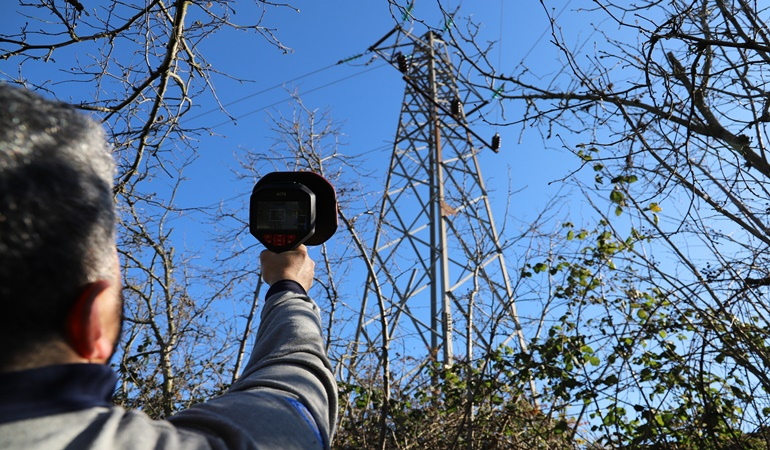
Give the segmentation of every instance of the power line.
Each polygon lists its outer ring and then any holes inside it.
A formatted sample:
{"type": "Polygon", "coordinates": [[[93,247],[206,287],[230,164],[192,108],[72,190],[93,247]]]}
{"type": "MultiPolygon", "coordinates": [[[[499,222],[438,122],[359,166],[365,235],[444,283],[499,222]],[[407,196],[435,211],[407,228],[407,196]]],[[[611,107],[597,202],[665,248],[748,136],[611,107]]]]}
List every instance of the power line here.
{"type": "MultiPolygon", "coordinates": [[[[525,60],[532,52],[539,43],[548,32],[551,29],[550,26],[546,26],[545,30],[543,32],[533,44],[530,48],[521,59],[520,64],[523,64],[525,60]]],[[[561,14],[565,11],[570,4],[572,0],[568,0],[554,18],[554,20],[559,18],[561,14]]]]}
{"type": "Polygon", "coordinates": [[[244,101],[248,99],[265,93],[283,86],[311,76],[329,69],[338,65],[352,61],[364,55],[366,52],[357,54],[348,58],[342,59],[335,63],[315,70],[267,88],[255,93],[250,94],[216,108],[212,108],[188,119],[189,120],[194,120],[211,113],[244,101]]]}
{"type": "MultiPolygon", "coordinates": [[[[281,87],[312,76],[325,71],[338,65],[349,62],[360,57],[369,52],[369,49],[367,51],[315,70],[285,81],[262,90],[242,97],[228,103],[223,104],[219,107],[215,107],[187,119],[188,120],[194,120],[244,101],[266,93],[281,87]]],[[[291,97],[287,97],[280,100],[229,119],[207,128],[216,128],[231,123],[233,123],[248,116],[275,106],[291,99],[291,97]]],[[[305,92],[307,94],[314,92],[385,66],[386,64],[380,64],[369,69],[336,80],[305,92]]],[[[504,0],[500,0],[500,46],[498,50],[498,63],[502,63],[504,0]]],[[[547,27],[521,59],[522,63],[534,50],[546,34],[549,28],[547,27]]],[[[569,0],[554,17],[557,18],[565,11],[571,2],[571,0],[569,0]]]]}
{"type": "MultiPolygon", "coordinates": [[[[502,69],[503,42],[504,18],[504,0],[500,0],[500,26],[499,37],[498,60],[498,68],[502,69]]],[[[498,123],[500,122],[500,110],[499,106],[495,106],[495,122],[498,123]]]]}
{"type": "Polygon", "coordinates": [[[213,108],[187,119],[190,120],[194,120],[219,110],[233,105],[254,97],[268,92],[283,86],[288,83],[291,83],[327,70],[339,64],[339,62],[313,71],[273,86],[240,98],[231,102],[225,104],[220,108],[213,108]]]}
{"type": "MultiPolygon", "coordinates": [[[[293,97],[289,96],[272,103],[255,109],[212,126],[209,128],[214,128],[235,122],[248,116],[265,110],[291,99],[293,97]]],[[[388,65],[384,63],[372,67],[368,69],[336,80],[309,90],[304,92],[304,94],[309,94],[350,79],[367,73],[385,66],[388,65]]],[[[276,86],[248,96],[224,106],[228,106],[246,99],[260,94],[284,85],[285,83],[276,86]]],[[[337,65],[338,64],[333,65],[310,73],[286,82],[289,83],[337,65]]],[[[193,118],[201,117],[199,115],[193,118]]]]}
{"type": "MultiPolygon", "coordinates": [[[[500,14],[499,12],[500,22],[499,42],[498,51],[498,68],[502,71],[502,59],[503,37],[504,11],[504,0],[500,0],[500,14]]],[[[543,38],[550,30],[550,26],[547,26],[535,42],[531,46],[527,52],[521,58],[519,65],[523,65],[525,61],[534,50],[543,38]]],[[[568,7],[572,0],[568,0],[554,17],[554,20],[558,19],[561,15],[568,7]]],[[[498,104],[495,108],[495,119],[499,124],[500,109],[498,104]]],[[[498,92],[502,90],[502,85],[498,92]]]]}

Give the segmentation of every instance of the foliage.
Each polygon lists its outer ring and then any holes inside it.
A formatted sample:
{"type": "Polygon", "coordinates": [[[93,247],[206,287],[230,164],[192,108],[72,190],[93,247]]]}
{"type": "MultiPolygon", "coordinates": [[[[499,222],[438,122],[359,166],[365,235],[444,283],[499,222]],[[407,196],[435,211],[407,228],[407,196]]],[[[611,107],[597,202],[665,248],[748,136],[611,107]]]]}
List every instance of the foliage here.
{"type": "MultiPolygon", "coordinates": [[[[387,448],[410,449],[492,449],[503,448],[570,449],[574,446],[566,433],[569,421],[564,417],[552,417],[532,405],[520,387],[521,380],[510,348],[504,348],[473,362],[465,362],[446,367],[436,364],[426,367],[409,388],[391,394],[387,430],[387,448]]],[[[342,416],[334,447],[340,449],[376,448],[373,437],[378,436],[383,395],[375,380],[357,385],[341,385],[342,416]]]]}
{"type": "MultiPolygon", "coordinates": [[[[550,238],[553,245],[524,267],[521,273],[550,307],[536,331],[529,353],[519,356],[546,396],[563,401],[566,415],[587,426],[572,433],[598,445],[623,448],[765,448],[767,423],[770,316],[766,300],[768,281],[768,179],[770,172],[767,157],[768,88],[766,70],[770,46],[769,9],[759,2],[712,0],[628,3],[598,0],[585,9],[575,5],[569,21],[559,19],[559,12],[542,3],[551,23],[551,39],[564,70],[549,74],[525,63],[506,75],[490,65],[484,42],[462,53],[487,80],[484,90],[505,83],[501,97],[521,104],[525,114],[509,122],[539,129],[545,145],[557,143],[576,156],[582,170],[567,178],[583,196],[591,214],[579,228],[574,217],[566,218],[563,239],[550,238]],[[583,24],[596,24],[587,39],[583,24]]],[[[476,28],[452,30],[456,40],[472,42],[476,28]]]]}
{"type": "MultiPolygon", "coordinates": [[[[571,224],[565,224],[565,240],[579,240],[578,252],[570,259],[561,254],[555,260],[542,263],[532,276],[547,276],[554,279],[553,297],[564,299],[560,316],[542,339],[530,346],[529,353],[515,355],[522,369],[537,379],[545,398],[562,405],[561,413],[584,425],[584,431],[575,425],[569,432],[594,444],[615,448],[767,448],[761,425],[767,406],[766,386],[751,373],[752,367],[738,348],[738,339],[728,338],[726,325],[715,321],[715,311],[696,310],[676,293],[663,291],[651,283],[639,284],[634,261],[649,238],[632,229],[631,238],[620,240],[605,221],[596,230],[574,230],[571,224]]],[[[763,347],[766,331],[753,324],[734,324],[731,333],[738,327],[745,332],[751,329],[753,344],[763,347]]]]}

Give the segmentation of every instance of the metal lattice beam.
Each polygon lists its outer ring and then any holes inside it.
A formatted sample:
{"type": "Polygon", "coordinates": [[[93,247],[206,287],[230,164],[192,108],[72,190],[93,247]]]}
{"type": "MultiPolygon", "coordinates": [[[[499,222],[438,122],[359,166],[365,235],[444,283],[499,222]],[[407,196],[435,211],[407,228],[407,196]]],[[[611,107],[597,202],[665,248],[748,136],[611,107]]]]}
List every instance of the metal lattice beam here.
{"type": "Polygon", "coordinates": [[[410,357],[422,364],[435,360],[451,365],[456,357],[472,358],[476,346],[484,353],[503,340],[516,339],[522,347],[526,346],[513,299],[513,293],[477,156],[488,145],[471,130],[461,106],[464,102],[484,102],[466,82],[458,79],[449,54],[449,46],[433,31],[418,38],[398,27],[369,49],[390,62],[402,72],[406,86],[371,256],[376,276],[369,276],[363,298],[355,341],[357,359],[369,357],[381,364],[383,355],[377,350],[387,346],[403,357],[410,357]]]}

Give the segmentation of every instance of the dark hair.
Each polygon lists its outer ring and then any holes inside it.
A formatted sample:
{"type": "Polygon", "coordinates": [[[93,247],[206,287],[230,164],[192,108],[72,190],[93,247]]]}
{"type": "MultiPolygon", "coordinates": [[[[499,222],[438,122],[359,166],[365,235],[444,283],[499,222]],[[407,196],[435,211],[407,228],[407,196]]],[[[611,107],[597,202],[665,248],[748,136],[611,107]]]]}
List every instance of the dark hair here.
{"type": "Polygon", "coordinates": [[[60,336],[66,316],[81,290],[89,283],[102,279],[114,279],[115,231],[116,214],[112,192],[114,165],[101,125],[68,105],[45,99],[24,89],[0,83],[0,340],[2,360],[26,347],[60,336]]]}

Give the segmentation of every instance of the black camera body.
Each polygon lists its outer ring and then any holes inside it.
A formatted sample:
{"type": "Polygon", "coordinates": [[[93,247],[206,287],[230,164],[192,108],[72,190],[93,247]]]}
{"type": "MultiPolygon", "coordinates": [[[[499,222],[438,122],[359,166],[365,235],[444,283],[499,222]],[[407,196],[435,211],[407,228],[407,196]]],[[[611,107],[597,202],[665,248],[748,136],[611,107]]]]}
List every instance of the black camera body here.
{"type": "Polygon", "coordinates": [[[277,253],[292,250],[303,244],[310,246],[323,244],[333,235],[337,227],[337,203],[335,189],[324,177],[312,172],[274,172],[266,175],[255,185],[250,200],[250,213],[249,217],[250,231],[267,249],[277,253]]]}

